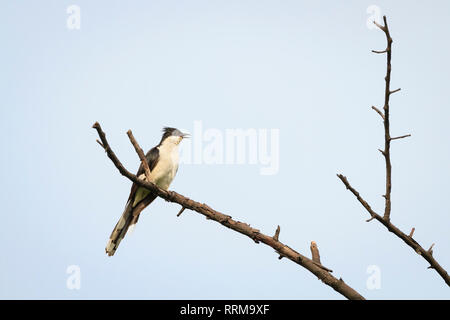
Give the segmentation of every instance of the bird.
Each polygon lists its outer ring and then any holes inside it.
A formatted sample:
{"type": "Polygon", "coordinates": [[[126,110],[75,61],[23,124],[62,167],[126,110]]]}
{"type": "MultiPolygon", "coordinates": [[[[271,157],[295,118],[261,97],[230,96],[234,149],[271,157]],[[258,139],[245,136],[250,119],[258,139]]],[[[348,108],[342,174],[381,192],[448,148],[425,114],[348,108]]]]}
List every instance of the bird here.
{"type": "MultiPolygon", "coordinates": [[[[159,187],[166,190],[168,189],[178,170],[179,162],[179,145],[182,140],[189,137],[189,134],[183,133],[178,129],[170,127],[164,127],[162,137],[159,144],[151,149],[146,154],[146,158],[150,171],[150,181],[159,187]]],[[[125,208],[119,220],[115,226],[106,245],[105,251],[108,256],[114,255],[121,241],[125,236],[128,230],[132,230],[138,221],[141,212],[156,199],[157,195],[153,192],[134,183],[133,182],[131,189],[125,208]]],[[[141,179],[146,180],[146,178],[143,164],[141,163],[136,175],[141,179]]]]}

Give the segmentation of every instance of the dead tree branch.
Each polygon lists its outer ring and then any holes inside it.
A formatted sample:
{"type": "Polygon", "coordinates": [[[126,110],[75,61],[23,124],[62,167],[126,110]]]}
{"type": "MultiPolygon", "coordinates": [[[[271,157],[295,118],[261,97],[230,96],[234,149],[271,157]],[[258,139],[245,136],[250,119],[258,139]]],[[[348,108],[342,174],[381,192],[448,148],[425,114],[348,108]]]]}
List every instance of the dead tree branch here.
{"type": "Polygon", "coordinates": [[[329,272],[332,272],[332,270],[325,267],[321,264],[319,250],[316,242],[314,241],[312,241],[310,247],[312,258],[313,262],[318,266],[329,272]]]}
{"type": "Polygon", "coordinates": [[[128,138],[129,136],[130,141],[134,147],[136,152],[138,155],[140,159],[144,169],[145,175],[147,181],[150,181],[151,172],[144,153],[134,137],[131,130],[128,130],[127,132],[128,138]]]}
{"type": "Polygon", "coordinates": [[[311,252],[313,261],[318,263],[321,264],[319,251],[318,248],[318,247],[315,241],[312,241],[310,247],[311,252]]]}
{"type": "Polygon", "coordinates": [[[444,280],[450,287],[450,277],[446,270],[443,269],[433,257],[433,244],[428,251],[426,250],[416,242],[413,238],[415,228],[412,229],[409,235],[405,234],[398,228],[390,222],[391,206],[392,174],[392,170],[390,154],[390,141],[405,138],[411,136],[410,134],[397,137],[390,137],[390,112],[389,99],[391,94],[400,91],[400,89],[390,91],[391,67],[392,45],[393,41],[390,34],[386,18],[384,15],[384,27],[374,22],[385,34],[387,42],[387,46],[386,50],[380,51],[371,51],[377,53],[387,53],[387,69],[385,79],[385,84],[384,105],[383,109],[384,113],[375,107],[371,107],[383,118],[385,137],[385,143],[384,150],[379,150],[385,158],[386,172],[386,190],[383,196],[385,199],[385,208],[383,217],[376,213],[370,206],[360,195],[358,191],[352,187],[345,176],[338,174],[338,176],[345,186],[349,190],[354,194],[357,199],[370,215],[371,217],[368,221],[375,219],[384,225],[387,229],[405,242],[409,246],[430,263],[430,268],[435,269],[444,280]]]}
{"type": "MultiPolygon", "coordinates": [[[[250,238],[257,243],[263,243],[273,248],[281,257],[285,257],[306,269],[318,277],[321,281],[349,299],[362,300],[365,298],[345,283],[342,279],[337,279],[329,273],[332,271],[324,267],[320,264],[304,256],[278,240],[280,231],[278,226],[276,233],[273,237],[263,234],[257,229],[251,227],[247,224],[239,221],[233,220],[232,217],[219,212],[211,208],[204,203],[197,202],[175,192],[162,189],[150,182],[140,179],[135,175],[129,172],[121,163],[111,148],[99,123],[97,121],[92,127],[96,129],[101,141],[101,145],[108,156],[121,174],[141,187],[149,189],[160,197],[170,202],[178,203],[184,208],[197,212],[209,219],[218,222],[224,226],[244,235],[250,238]]],[[[136,150],[141,150],[135,139],[131,139],[132,133],[129,136],[136,150]]]]}

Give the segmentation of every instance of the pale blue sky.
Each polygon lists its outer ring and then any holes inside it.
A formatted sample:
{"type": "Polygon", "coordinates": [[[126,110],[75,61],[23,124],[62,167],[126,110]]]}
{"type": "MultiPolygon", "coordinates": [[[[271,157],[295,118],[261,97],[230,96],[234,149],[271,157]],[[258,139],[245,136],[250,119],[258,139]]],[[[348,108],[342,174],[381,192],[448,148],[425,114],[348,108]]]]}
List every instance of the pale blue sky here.
{"type": "Polygon", "coordinates": [[[159,142],[161,128],[166,125],[193,130],[194,121],[201,120],[204,127],[222,130],[237,128],[280,129],[280,162],[278,175],[261,176],[256,165],[182,165],[171,188],[270,234],[280,225],[282,241],[308,256],[310,240],[318,242],[323,263],[368,299],[450,299],[450,290],[419,256],[376,222],[366,223],[368,215],[335,175],[342,172],[378,212],[383,209],[384,163],[377,149],[383,145],[382,122],[369,106],[383,104],[385,56],[371,54],[370,49],[385,49],[385,35],[366,26],[368,5],[377,5],[388,17],[394,42],[392,86],[403,90],[392,98],[392,135],[412,134],[412,138],[392,143],[393,189],[392,221],[407,233],[414,226],[416,239],[427,248],[435,241],[434,256],[448,271],[450,267],[449,211],[447,203],[450,187],[450,59],[449,1],[291,1],[53,1],[1,1],[0,6],[0,100],[0,142],[2,153],[0,164],[2,216],[0,275],[0,298],[77,299],[343,299],[304,269],[285,259],[280,261],[272,250],[187,210],[177,219],[178,206],[159,199],[145,210],[133,235],[127,236],[112,259],[106,256],[103,249],[128,197],[130,182],[120,175],[95,141],[98,137],[90,125],[99,120],[119,158],[133,172],[139,163],[125,133],[130,128],[145,150],[159,142]],[[81,30],[68,30],[66,8],[73,3],[81,7],[81,30]],[[373,264],[381,269],[381,289],[371,291],[366,286],[367,268],[373,264]],[[66,268],[77,264],[81,271],[81,290],[68,290],[66,268]]]}

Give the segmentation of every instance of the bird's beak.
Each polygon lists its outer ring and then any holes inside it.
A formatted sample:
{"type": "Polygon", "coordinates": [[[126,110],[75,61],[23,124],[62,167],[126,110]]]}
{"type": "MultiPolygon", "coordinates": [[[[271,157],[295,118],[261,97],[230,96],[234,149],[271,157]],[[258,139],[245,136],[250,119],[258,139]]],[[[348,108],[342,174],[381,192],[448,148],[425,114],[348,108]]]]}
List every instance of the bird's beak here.
{"type": "Polygon", "coordinates": [[[190,138],[190,134],[188,133],[184,133],[180,136],[183,138],[190,138]]]}

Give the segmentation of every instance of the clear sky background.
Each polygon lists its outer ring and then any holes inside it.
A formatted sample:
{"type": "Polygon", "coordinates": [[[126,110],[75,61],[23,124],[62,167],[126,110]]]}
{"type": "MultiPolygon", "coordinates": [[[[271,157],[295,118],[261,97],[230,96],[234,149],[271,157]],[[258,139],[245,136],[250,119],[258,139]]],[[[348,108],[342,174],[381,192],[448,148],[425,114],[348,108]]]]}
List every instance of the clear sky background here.
{"type": "Polygon", "coordinates": [[[335,175],[343,172],[377,212],[383,211],[384,162],[377,149],[383,146],[383,124],[370,105],[383,105],[385,56],[372,54],[370,49],[385,49],[385,37],[381,31],[367,28],[368,6],[376,5],[387,15],[394,42],[392,88],[403,88],[391,100],[392,135],[412,134],[411,138],[392,143],[393,178],[392,221],[406,232],[415,227],[415,237],[426,249],[434,242],[434,255],[444,268],[450,269],[450,223],[448,201],[450,186],[450,34],[448,1],[205,1],[0,1],[0,145],[1,255],[0,262],[0,299],[340,299],[344,298],[303,268],[276,255],[275,251],[188,210],[176,218],[180,206],[159,199],[144,211],[133,234],[126,237],[114,257],[107,257],[103,249],[128,197],[131,182],[121,176],[96,142],[97,134],[90,126],[99,120],[120,160],[133,172],[138,168],[138,159],[125,133],[131,128],[144,150],[159,143],[161,127],[169,125],[192,131],[194,121],[202,121],[203,127],[222,130],[238,128],[280,129],[280,165],[277,175],[261,176],[257,165],[181,165],[171,189],[248,223],[270,235],[279,224],[281,228],[280,240],[309,257],[310,240],[318,243],[323,263],[368,299],[450,299],[450,289],[420,256],[375,221],[366,224],[367,213],[335,175]],[[68,30],[66,8],[74,3],[81,8],[81,30],[68,30]],[[76,264],[81,270],[80,290],[67,288],[67,267],[76,264]],[[366,284],[372,264],[380,269],[381,288],[371,290],[366,284]]]}

